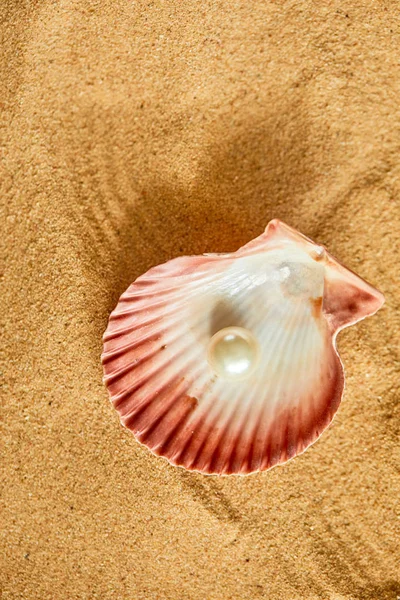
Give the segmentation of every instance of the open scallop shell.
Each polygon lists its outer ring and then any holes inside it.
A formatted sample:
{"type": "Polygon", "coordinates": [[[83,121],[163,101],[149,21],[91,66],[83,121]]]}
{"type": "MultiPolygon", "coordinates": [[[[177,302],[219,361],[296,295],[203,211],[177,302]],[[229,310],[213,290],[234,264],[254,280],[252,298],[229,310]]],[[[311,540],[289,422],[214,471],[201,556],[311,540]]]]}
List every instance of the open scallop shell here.
{"type": "MultiPolygon", "coordinates": [[[[166,457],[172,464],[209,474],[247,474],[281,464],[302,452],[315,441],[331,421],[339,406],[344,384],[343,368],[335,347],[335,339],[339,330],[376,312],[385,301],[382,294],[336,260],[323,248],[280,221],[272,220],[263,234],[234,253],[177,258],[150,270],[135,281],[121,297],[110,318],[104,338],[103,364],[106,384],[113,404],[125,426],[154,453],[166,457]],[[225,375],[214,341],[226,327],[250,335],[249,347],[258,357],[243,377],[225,375]]],[[[219,344],[218,351],[223,353],[225,348],[219,344]]]]}

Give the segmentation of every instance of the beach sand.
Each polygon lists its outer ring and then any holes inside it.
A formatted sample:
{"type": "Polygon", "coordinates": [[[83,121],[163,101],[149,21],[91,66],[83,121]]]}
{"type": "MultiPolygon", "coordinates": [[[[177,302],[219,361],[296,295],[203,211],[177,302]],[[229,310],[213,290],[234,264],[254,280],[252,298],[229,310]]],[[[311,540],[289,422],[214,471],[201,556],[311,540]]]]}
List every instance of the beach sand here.
{"type": "Polygon", "coordinates": [[[0,567],[2,598],[32,600],[118,599],[141,600],[396,600],[400,596],[399,555],[399,415],[400,50],[398,2],[219,1],[47,0],[3,0],[1,8],[1,166],[2,337],[2,547],[0,567]],[[347,377],[344,398],[333,424],[312,448],[283,467],[248,477],[206,477],[173,467],[144,448],[120,424],[103,385],[100,357],[108,315],[127,286],[148,268],[178,255],[232,251],[262,232],[268,221],[276,216],[321,244],[386,295],[386,304],[378,314],[341,333],[338,342],[347,377]]]}

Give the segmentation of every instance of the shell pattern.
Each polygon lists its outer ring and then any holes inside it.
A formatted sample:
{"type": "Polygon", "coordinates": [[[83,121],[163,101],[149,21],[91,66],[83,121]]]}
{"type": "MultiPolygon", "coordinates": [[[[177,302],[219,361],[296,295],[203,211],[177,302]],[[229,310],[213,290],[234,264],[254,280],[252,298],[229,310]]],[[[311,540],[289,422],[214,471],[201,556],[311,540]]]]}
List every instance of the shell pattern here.
{"type": "Polygon", "coordinates": [[[335,259],[323,248],[279,220],[272,220],[263,234],[233,253],[180,257],[153,268],[136,280],[121,297],[110,317],[104,340],[102,359],[105,383],[122,423],[155,454],[166,457],[170,463],[207,474],[246,474],[267,469],[283,463],[302,452],[315,441],[331,421],[340,404],[344,383],[343,367],[336,350],[335,341],[338,331],[376,312],[385,301],[382,294],[335,259]],[[250,341],[235,346],[234,350],[245,365],[245,376],[229,376],[225,368],[233,356],[227,341],[233,340],[238,331],[250,336],[250,341]],[[244,359],[249,357],[249,347],[257,357],[248,371],[244,359]],[[225,330],[232,335],[213,343],[225,330]]]}

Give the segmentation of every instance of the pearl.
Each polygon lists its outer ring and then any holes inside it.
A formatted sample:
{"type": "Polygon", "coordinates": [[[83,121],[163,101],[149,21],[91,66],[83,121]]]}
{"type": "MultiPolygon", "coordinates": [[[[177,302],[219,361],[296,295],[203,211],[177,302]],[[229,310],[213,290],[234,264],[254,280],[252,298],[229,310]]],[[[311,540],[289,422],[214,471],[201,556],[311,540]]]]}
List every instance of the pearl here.
{"type": "Polygon", "coordinates": [[[210,366],[215,373],[221,377],[228,380],[238,380],[247,378],[253,373],[258,364],[260,356],[260,347],[258,342],[254,335],[246,329],[239,327],[227,327],[214,334],[209,343],[208,352],[208,361],[210,366]]]}

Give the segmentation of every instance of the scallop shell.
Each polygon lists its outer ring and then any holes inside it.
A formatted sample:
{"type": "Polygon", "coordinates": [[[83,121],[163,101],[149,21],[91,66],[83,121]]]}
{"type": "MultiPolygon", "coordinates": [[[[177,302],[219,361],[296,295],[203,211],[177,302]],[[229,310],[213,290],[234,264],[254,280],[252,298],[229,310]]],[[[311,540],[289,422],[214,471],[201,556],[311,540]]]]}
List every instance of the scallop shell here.
{"type": "MultiPolygon", "coordinates": [[[[385,301],[382,294],[340,263],[323,248],[282,222],[273,219],[263,234],[233,253],[180,257],[153,268],[136,280],[121,297],[110,317],[104,340],[102,359],[105,383],[122,423],[155,454],[166,457],[172,464],[207,474],[246,474],[267,469],[287,461],[302,452],[315,441],[330,423],[340,404],[344,383],[343,368],[336,349],[335,341],[338,331],[376,312],[385,301]],[[257,353],[257,360],[249,359],[252,367],[243,377],[224,376],[224,366],[213,342],[225,328],[236,328],[252,337],[247,348],[257,353]]],[[[229,356],[219,344],[222,359],[229,356]]]]}

